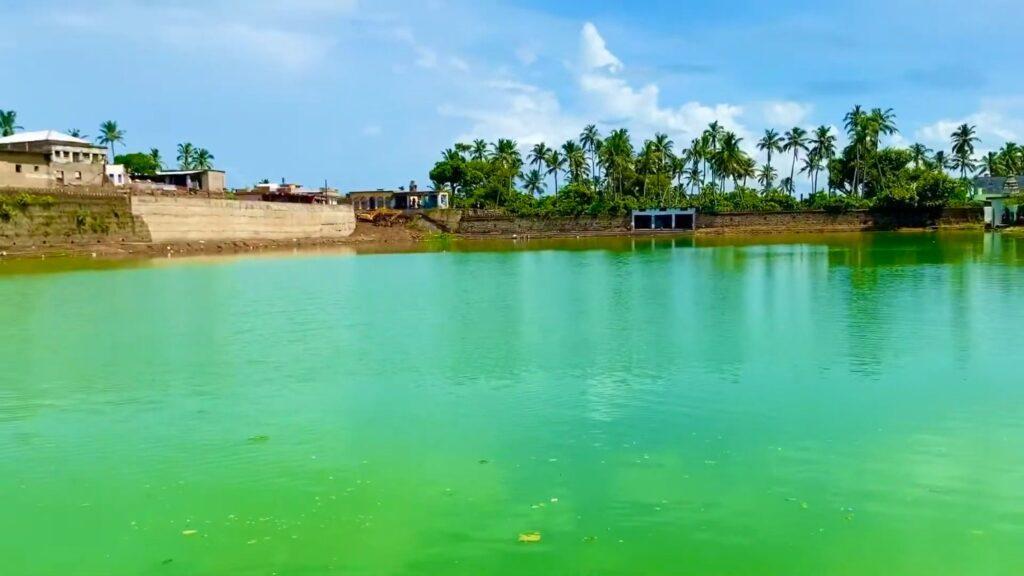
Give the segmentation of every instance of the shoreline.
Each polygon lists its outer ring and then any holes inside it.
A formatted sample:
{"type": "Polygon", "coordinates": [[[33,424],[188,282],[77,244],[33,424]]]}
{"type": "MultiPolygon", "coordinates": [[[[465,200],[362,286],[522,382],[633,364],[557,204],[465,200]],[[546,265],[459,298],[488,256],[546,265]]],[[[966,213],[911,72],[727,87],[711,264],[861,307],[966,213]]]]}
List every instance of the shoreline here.
{"type": "MultiPolygon", "coordinates": [[[[594,230],[586,231],[552,231],[527,234],[490,234],[428,233],[405,227],[380,227],[360,222],[352,236],[341,238],[297,238],[290,240],[258,240],[163,242],[108,242],[53,244],[9,247],[0,249],[0,261],[54,258],[143,259],[173,257],[266,254],[349,247],[363,253],[400,253],[428,247],[431,241],[464,241],[470,243],[493,241],[566,240],[575,239],[624,239],[731,238],[777,238],[785,236],[806,236],[844,234],[953,232],[986,231],[984,226],[973,224],[961,224],[924,227],[906,227],[896,229],[829,227],[791,229],[772,227],[741,227],[700,229],[691,232],[665,231],[594,230]]],[[[1011,228],[1002,232],[1019,235],[1023,231],[1011,228]]]]}

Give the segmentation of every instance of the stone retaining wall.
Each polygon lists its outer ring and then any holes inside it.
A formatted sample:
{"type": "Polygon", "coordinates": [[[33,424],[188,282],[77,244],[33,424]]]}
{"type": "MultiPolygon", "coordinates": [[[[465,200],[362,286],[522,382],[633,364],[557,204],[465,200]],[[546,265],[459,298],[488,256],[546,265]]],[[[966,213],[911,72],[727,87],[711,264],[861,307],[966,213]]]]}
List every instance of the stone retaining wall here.
{"type": "Polygon", "coordinates": [[[153,242],[317,239],[343,238],[352,234],[355,229],[355,218],[351,205],[334,206],[182,197],[137,196],[132,198],[131,213],[146,224],[153,242]]]}
{"type": "Polygon", "coordinates": [[[121,243],[126,242],[148,242],[150,238],[147,227],[133,217],[128,199],[125,195],[114,192],[105,194],[95,193],[76,195],[61,195],[35,190],[0,190],[0,248],[43,246],[121,243]]]}

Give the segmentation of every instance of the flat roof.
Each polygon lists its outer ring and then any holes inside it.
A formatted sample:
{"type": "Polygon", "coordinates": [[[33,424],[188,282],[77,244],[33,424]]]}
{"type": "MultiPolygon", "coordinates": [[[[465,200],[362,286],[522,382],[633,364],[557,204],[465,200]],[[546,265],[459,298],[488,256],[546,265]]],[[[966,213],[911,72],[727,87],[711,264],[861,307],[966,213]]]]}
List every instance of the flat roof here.
{"type": "Polygon", "coordinates": [[[155,174],[157,176],[163,176],[167,175],[171,176],[176,175],[195,175],[204,173],[209,172],[213,172],[224,173],[224,170],[210,169],[204,170],[188,170],[166,171],[160,171],[155,174]]]}
{"type": "Polygon", "coordinates": [[[97,147],[101,146],[80,138],[73,137],[64,133],[52,130],[46,130],[42,131],[33,131],[16,133],[10,136],[0,137],[0,145],[7,144],[11,144],[41,142],[58,142],[72,144],[85,145],[97,147]]]}

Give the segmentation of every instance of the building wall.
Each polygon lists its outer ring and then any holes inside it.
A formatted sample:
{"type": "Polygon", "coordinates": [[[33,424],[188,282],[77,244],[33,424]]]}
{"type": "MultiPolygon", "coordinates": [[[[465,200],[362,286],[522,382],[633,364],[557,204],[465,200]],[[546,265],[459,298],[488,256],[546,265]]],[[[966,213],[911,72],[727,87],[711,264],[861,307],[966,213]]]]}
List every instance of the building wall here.
{"type": "Polygon", "coordinates": [[[201,177],[201,187],[203,190],[215,192],[220,192],[224,190],[226,186],[226,182],[225,173],[216,171],[206,171],[201,177]]]}
{"type": "Polygon", "coordinates": [[[130,209],[134,217],[145,223],[153,242],[179,242],[194,241],[324,239],[348,237],[356,228],[353,208],[347,205],[333,206],[181,197],[133,196],[130,209]]]}
{"type": "Polygon", "coordinates": [[[61,184],[60,177],[63,173],[63,184],[71,186],[101,186],[104,182],[104,165],[100,163],[92,163],[70,162],[50,163],[47,155],[39,153],[0,151],[0,187],[19,188],[50,188],[61,184]],[[21,172],[16,171],[20,164],[21,172]]]}

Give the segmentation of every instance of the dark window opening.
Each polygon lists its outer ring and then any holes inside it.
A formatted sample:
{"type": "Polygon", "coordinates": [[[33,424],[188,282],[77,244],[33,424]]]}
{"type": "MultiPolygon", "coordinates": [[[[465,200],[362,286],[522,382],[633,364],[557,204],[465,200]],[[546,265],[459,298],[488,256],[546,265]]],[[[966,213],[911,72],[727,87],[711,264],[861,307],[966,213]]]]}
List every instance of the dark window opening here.
{"type": "Polygon", "coordinates": [[[670,213],[665,215],[656,215],[654,218],[654,228],[659,230],[672,229],[673,227],[673,217],[670,213]]]}
{"type": "Polygon", "coordinates": [[[648,215],[638,215],[634,217],[634,229],[650,229],[652,226],[652,217],[648,215]]]}

